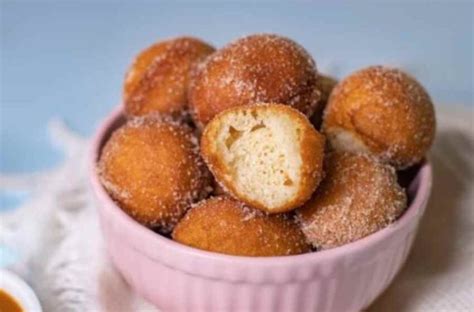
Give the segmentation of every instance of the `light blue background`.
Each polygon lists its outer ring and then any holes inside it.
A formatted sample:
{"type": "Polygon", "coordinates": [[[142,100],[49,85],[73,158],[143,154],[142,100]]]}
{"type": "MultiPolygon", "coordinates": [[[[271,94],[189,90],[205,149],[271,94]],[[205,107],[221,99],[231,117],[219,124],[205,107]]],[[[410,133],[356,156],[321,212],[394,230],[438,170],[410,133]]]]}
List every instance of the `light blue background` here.
{"type": "Polygon", "coordinates": [[[62,156],[49,145],[46,125],[52,116],[62,117],[73,129],[89,136],[100,121],[120,100],[124,73],[136,52],[157,40],[183,34],[189,34],[204,38],[218,47],[241,35],[257,32],[275,32],[291,37],[306,47],[313,55],[322,68],[334,72],[340,77],[356,69],[373,64],[399,65],[411,71],[426,87],[437,104],[473,105],[473,5],[468,3],[409,4],[405,3],[380,5],[372,3],[336,4],[223,4],[162,4],[149,2],[107,3],[53,1],[44,3],[1,2],[1,93],[0,106],[1,149],[0,172],[6,173],[35,171],[54,166],[62,156]]]}

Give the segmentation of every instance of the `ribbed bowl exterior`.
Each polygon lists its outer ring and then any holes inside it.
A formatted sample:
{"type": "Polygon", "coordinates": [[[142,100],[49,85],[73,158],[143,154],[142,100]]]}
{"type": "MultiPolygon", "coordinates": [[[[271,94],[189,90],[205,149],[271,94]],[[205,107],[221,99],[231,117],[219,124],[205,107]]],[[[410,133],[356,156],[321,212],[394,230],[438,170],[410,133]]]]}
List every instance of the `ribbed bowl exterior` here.
{"type": "Polygon", "coordinates": [[[123,122],[121,112],[117,111],[110,116],[99,131],[94,142],[91,158],[91,181],[98,200],[98,211],[103,234],[111,259],[126,280],[135,291],[164,311],[319,311],[339,312],[359,311],[370,304],[391,282],[404,263],[410,250],[430,194],[432,178],[430,163],[424,164],[408,190],[413,196],[413,201],[403,216],[389,227],[356,242],[332,250],[287,257],[254,258],[223,255],[190,248],[163,237],[138,224],[122,211],[110,198],[99,183],[95,169],[95,164],[103,142],[114,128],[123,122]]]}

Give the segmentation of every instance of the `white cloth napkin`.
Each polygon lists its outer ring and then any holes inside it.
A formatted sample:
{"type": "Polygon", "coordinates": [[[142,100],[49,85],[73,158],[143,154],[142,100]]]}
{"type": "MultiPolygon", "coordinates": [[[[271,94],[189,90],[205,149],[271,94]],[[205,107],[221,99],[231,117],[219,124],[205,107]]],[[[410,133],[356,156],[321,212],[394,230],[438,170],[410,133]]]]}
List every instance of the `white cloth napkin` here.
{"type": "MultiPolygon", "coordinates": [[[[45,311],[148,311],[158,311],[134,294],[115,270],[105,254],[87,176],[87,160],[88,140],[71,133],[61,122],[53,121],[50,128],[53,140],[66,154],[64,164],[48,172],[28,175],[0,176],[0,188],[11,191],[26,190],[31,193],[30,199],[13,211],[0,214],[0,245],[19,255],[19,259],[10,269],[23,276],[37,292],[45,311]]],[[[438,133],[431,157],[434,168],[434,185],[432,197],[411,254],[402,271],[385,293],[370,307],[367,311],[474,311],[474,111],[449,105],[448,107],[438,109],[438,133]]]]}
{"type": "Polygon", "coordinates": [[[31,194],[31,199],[15,210],[0,215],[0,246],[17,256],[17,262],[9,268],[29,282],[39,297],[44,311],[60,312],[69,311],[85,312],[108,311],[126,312],[137,311],[158,311],[136,296],[132,292],[110,263],[105,252],[94,205],[93,195],[88,183],[88,165],[87,161],[89,141],[76,135],[69,130],[59,120],[53,120],[50,124],[50,132],[52,140],[65,154],[65,159],[62,165],[50,171],[36,174],[26,175],[0,176],[0,187],[8,191],[26,191],[31,194]]]}

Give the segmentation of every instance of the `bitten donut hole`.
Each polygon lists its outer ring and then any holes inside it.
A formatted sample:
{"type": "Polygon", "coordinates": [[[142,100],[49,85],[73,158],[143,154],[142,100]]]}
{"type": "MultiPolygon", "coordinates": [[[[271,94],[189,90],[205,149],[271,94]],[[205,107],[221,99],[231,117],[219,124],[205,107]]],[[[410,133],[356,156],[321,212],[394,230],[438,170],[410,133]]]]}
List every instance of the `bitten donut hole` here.
{"type": "Polygon", "coordinates": [[[284,115],[268,114],[251,110],[250,114],[238,114],[228,117],[224,131],[222,131],[217,143],[218,153],[222,155],[224,165],[230,169],[230,174],[239,192],[247,194],[250,200],[261,202],[270,208],[279,206],[297,193],[300,177],[299,169],[302,163],[300,152],[300,129],[288,118],[284,115]]]}
{"type": "Polygon", "coordinates": [[[222,185],[230,195],[252,207],[271,214],[291,211],[300,206],[309,199],[322,179],[322,163],[325,141],[323,136],[317,132],[306,117],[295,109],[283,104],[273,103],[255,103],[255,104],[228,109],[215,117],[205,126],[200,142],[201,153],[216,181],[222,185]]]}

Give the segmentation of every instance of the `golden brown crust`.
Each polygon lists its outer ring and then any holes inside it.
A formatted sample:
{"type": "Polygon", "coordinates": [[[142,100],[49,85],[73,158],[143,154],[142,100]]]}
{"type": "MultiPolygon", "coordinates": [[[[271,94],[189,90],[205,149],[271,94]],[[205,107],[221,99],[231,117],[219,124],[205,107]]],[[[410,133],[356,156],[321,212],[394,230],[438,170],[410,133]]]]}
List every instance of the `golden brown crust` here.
{"type": "Polygon", "coordinates": [[[310,119],[311,122],[315,128],[319,130],[321,127],[323,113],[328,101],[330,95],[332,91],[336,85],[338,83],[336,79],[330,76],[326,75],[319,74],[318,78],[316,82],[316,88],[320,93],[320,99],[313,114],[310,119]]]}
{"type": "MultiPolygon", "coordinates": [[[[295,208],[300,206],[306,202],[311,196],[320,183],[323,177],[323,165],[325,142],[325,137],[314,129],[306,118],[300,114],[299,123],[307,129],[302,132],[301,143],[300,142],[302,162],[301,174],[302,180],[301,182],[300,191],[293,202],[288,204],[285,211],[291,207],[295,208]]],[[[286,106],[285,109],[289,109],[286,106]]]]}
{"type": "Polygon", "coordinates": [[[429,96],[420,84],[413,78],[399,70],[378,66],[373,66],[354,73],[338,84],[332,93],[324,117],[323,130],[328,136],[329,141],[333,142],[334,135],[342,129],[349,132],[358,140],[363,143],[370,152],[378,158],[399,168],[404,168],[418,162],[423,158],[433,142],[435,131],[435,119],[434,108],[429,96]]]}
{"type": "Polygon", "coordinates": [[[242,201],[255,208],[271,213],[278,213],[290,211],[300,206],[309,199],[314,191],[321,181],[323,173],[323,163],[325,139],[324,136],[317,132],[303,114],[287,105],[270,103],[259,103],[252,105],[233,107],[218,114],[206,127],[201,138],[201,153],[209,168],[216,180],[225,191],[228,194],[237,199],[242,201]],[[285,204],[275,208],[270,209],[262,203],[258,201],[250,199],[246,194],[239,191],[229,170],[216,149],[215,143],[221,124],[226,116],[243,111],[246,111],[249,116],[256,112],[269,111],[275,114],[285,114],[291,117],[292,121],[302,130],[300,133],[300,144],[301,148],[300,153],[302,161],[300,172],[301,179],[298,193],[294,196],[288,199],[285,204]]]}
{"type": "Polygon", "coordinates": [[[137,57],[127,73],[124,86],[124,95],[125,109],[128,114],[134,116],[143,116],[152,113],[181,114],[187,105],[187,92],[190,69],[214,51],[213,47],[198,39],[189,37],[180,37],[174,39],[158,42],[140,53],[137,57]]]}
{"type": "Polygon", "coordinates": [[[142,224],[152,227],[158,227],[164,231],[169,231],[192,203],[204,197],[210,190],[210,175],[198,152],[197,139],[188,127],[168,121],[148,117],[131,119],[123,126],[114,132],[104,147],[98,165],[98,172],[103,185],[113,199],[117,201],[121,208],[142,224]]]}
{"type": "Polygon", "coordinates": [[[274,35],[260,34],[245,37],[234,42],[217,51],[198,67],[192,75],[189,94],[189,101],[196,123],[203,126],[212,119],[217,113],[231,107],[252,104],[258,102],[272,102],[283,103],[294,107],[309,116],[313,113],[319,99],[319,91],[314,88],[317,76],[315,63],[311,57],[300,45],[289,39],[274,35]]]}
{"type": "Polygon", "coordinates": [[[406,194],[398,184],[395,170],[390,166],[379,163],[376,159],[369,155],[353,154],[342,152],[335,152],[328,155],[325,160],[325,168],[326,176],[311,199],[302,207],[297,210],[297,217],[308,240],[315,248],[326,249],[341,246],[366,236],[383,228],[396,219],[406,209],[406,194]]]}
{"type": "Polygon", "coordinates": [[[273,215],[269,216],[259,211],[246,206],[240,202],[225,196],[221,196],[202,201],[188,211],[184,217],[175,228],[172,235],[173,239],[183,244],[210,251],[239,256],[280,256],[298,254],[310,251],[310,247],[306,242],[303,234],[297,225],[288,215],[273,215]]]}

